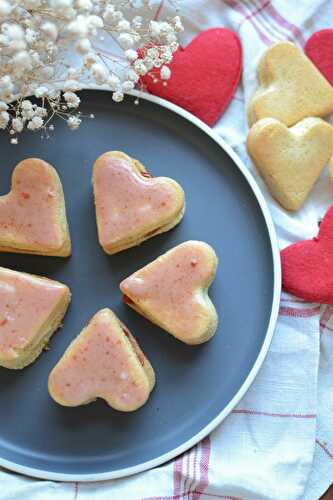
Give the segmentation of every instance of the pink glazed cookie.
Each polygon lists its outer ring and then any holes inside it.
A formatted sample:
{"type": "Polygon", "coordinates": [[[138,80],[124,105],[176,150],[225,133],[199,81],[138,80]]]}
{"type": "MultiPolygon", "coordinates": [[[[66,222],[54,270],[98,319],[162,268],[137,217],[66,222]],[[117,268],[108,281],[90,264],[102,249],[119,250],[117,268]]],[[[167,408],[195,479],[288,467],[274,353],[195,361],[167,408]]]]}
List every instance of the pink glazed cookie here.
{"type": "Polygon", "coordinates": [[[178,339],[188,344],[200,344],[210,339],[216,331],[218,320],[215,308],[208,295],[208,289],[215,276],[218,260],[213,248],[204,242],[196,241],[188,241],[173,248],[127,278],[119,285],[124,297],[124,301],[135,310],[165,330],[178,339]]]}
{"type": "Polygon", "coordinates": [[[70,345],[60,360],[50,373],[48,385],[51,397],[60,405],[72,407],[90,403],[97,398],[102,398],[114,409],[127,412],[136,410],[146,402],[155,384],[154,370],[133,336],[110,309],[106,308],[97,312],[79,335],[70,345]]]}
{"type": "Polygon", "coordinates": [[[61,283],[49,279],[11,270],[4,268],[0,268],[0,366],[13,369],[21,369],[34,361],[39,355],[56,329],[60,326],[69,304],[71,295],[68,287],[61,283]]]}
{"type": "Polygon", "coordinates": [[[21,161],[15,168],[12,177],[12,188],[9,193],[0,197],[0,252],[26,253],[66,257],[71,254],[71,244],[66,215],[64,196],[60,179],[55,169],[51,165],[40,159],[32,158],[21,161]]]}
{"type": "Polygon", "coordinates": [[[172,179],[164,177],[151,177],[140,162],[121,152],[114,151],[103,154],[96,160],[93,170],[93,179],[98,235],[100,244],[106,253],[113,254],[130,247],[138,245],[152,236],[168,231],[180,222],[184,214],[185,208],[184,192],[180,185],[172,179]]]}

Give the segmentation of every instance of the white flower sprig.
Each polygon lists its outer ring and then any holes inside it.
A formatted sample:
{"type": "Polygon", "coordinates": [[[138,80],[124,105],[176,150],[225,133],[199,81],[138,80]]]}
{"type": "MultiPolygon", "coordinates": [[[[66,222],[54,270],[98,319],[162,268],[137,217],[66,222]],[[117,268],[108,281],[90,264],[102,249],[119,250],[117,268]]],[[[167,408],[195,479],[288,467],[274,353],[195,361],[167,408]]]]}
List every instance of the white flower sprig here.
{"type": "Polygon", "coordinates": [[[80,124],[82,116],[78,110],[80,99],[77,93],[84,86],[91,84],[111,89],[114,101],[121,102],[125,93],[135,88],[140,82],[140,78],[154,70],[153,76],[156,80],[156,67],[161,80],[169,80],[171,73],[168,65],[178,47],[178,33],[184,30],[179,15],[160,21],[154,21],[151,0],[0,0],[0,129],[9,129],[12,143],[17,143],[17,135],[26,128],[30,130],[53,130],[52,117],[57,116],[63,118],[71,129],[76,129],[80,124]],[[37,105],[26,96],[33,96],[39,100],[37,105]],[[113,45],[113,53],[104,48],[113,45]]]}

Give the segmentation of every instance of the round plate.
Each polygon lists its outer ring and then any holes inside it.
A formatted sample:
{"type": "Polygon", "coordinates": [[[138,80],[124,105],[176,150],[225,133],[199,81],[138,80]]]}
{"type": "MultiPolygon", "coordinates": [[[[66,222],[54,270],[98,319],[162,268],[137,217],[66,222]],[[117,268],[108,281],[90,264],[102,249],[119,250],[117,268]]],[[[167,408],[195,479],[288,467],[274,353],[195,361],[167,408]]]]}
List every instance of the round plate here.
{"type": "Polygon", "coordinates": [[[277,316],[280,290],[279,254],[272,222],[263,198],[256,184],[234,152],[208,127],[188,113],[173,105],[157,98],[143,95],[139,105],[134,105],[134,96],[128,96],[123,104],[115,104],[107,91],[88,90],[82,93],[82,113],[96,115],[94,120],[86,119],[77,131],[69,131],[65,123],[58,119],[52,138],[42,140],[39,134],[23,133],[17,146],[10,145],[7,133],[0,135],[1,160],[0,179],[3,194],[9,191],[12,170],[18,161],[30,157],[39,157],[56,166],[63,184],[74,254],[68,259],[14,254],[0,254],[0,266],[54,278],[69,285],[72,291],[72,302],[61,329],[52,338],[49,351],[43,353],[34,364],[21,371],[0,369],[0,465],[19,472],[43,478],[74,481],[102,480],[131,474],[159,465],[194,445],[227,416],[252,383],[267,353],[277,316]],[[135,335],[155,369],[157,384],[146,405],[138,411],[128,414],[114,411],[102,400],[77,408],[63,408],[49,398],[47,387],[48,374],[69,344],[96,311],[110,306],[135,335]],[[219,314],[219,327],[212,340],[200,346],[187,346],[161,330],[123,304],[118,285],[122,279],[174,246],[189,239],[203,240],[214,246],[219,258],[219,267],[210,294],[219,314]],[[142,245],[112,256],[106,255],[98,245],[91,180],[92,166],[98,156],[107,150],[121,150],[140,160],[154,176],[171,176],[183,186],[186,196],[186,212],[182,223],[171,231],[147,241],[142,245]]]}

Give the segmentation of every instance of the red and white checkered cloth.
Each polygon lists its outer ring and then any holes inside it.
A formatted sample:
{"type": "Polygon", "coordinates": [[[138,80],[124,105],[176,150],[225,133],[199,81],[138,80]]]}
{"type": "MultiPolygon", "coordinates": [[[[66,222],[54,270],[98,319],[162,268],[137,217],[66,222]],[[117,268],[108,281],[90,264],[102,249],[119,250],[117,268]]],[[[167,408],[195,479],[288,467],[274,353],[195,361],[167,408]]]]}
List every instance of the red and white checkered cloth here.
{"type": "MultiPolygon", "coordinates": [[[[25,478],[5,471],[0,472],[0,500],[180,500],[249,499],[256,500],[317,500],[325,491],[333,480],[333,389],[333,308],[306,303],[284,294],[282,298],[278,324],[268,356],[256,380],[240,404],[212,435],[188,452],[168,464],[130,478],[100,483],[56,483],[25,478]]],[[[280,39],[291,39],[302,47],[311,33],[319,29],[329,27],[333,19],[333,0],[305,0],[294,2],[287,0],[182,0],[181,6],[185,29],[182,41],[185,45],[197,33],[210,27],[225,26],[235,30],[242,39],[244,54],[244,69],[242,82],[230,106],[216,127],[216,131],[233,146],[252,172],[264,192],[274,218],[281,248],[299,239],[312,237],[317,231],[318,220],[332,202],[332,186],[324,173],[300,213],[290,215],[280,208],[271,198],[247,155],[244,144],[247,132],[245,106],[256,85],[255,73],[259,57],[268,45],[280,39]]],[[[161,3],[160,12],[169,8],[166,1],[161,3]]]]}

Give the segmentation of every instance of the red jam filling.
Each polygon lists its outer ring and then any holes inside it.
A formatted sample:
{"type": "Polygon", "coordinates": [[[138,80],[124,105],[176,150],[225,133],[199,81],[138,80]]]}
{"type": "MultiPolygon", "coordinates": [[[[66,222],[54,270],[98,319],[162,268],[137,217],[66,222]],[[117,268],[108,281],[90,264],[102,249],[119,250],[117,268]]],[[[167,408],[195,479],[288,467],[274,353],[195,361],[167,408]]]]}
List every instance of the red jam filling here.
{"type": "Polygon", "coordinates": [[[123,331],[126,336],[129,340],[142,366],[144,366],[145,360],[144,361],[144,356],[137,344],[137,343],[134,337],[124,325],[121,325],[123,331]]]}
{"type": "Polygon", "coordinates": [[[145,234],[144,237],[147,237],[152,236],[158,232],[161,228],[157,228],[157,229],[151,231],[145,234]]]}
{"type": "Polygon", "coordinates": [[[123,295],[123,301],[127,304],[134,304],[134,300],[133,302],[127,295],[123,295]]]}
{"type": "Polygon", "coordinates": [[[143,171],[141,171],[141,175],[144,177],[148,178],[152,178],[152,175],[148,172],[145,170],[143,171]]]}

